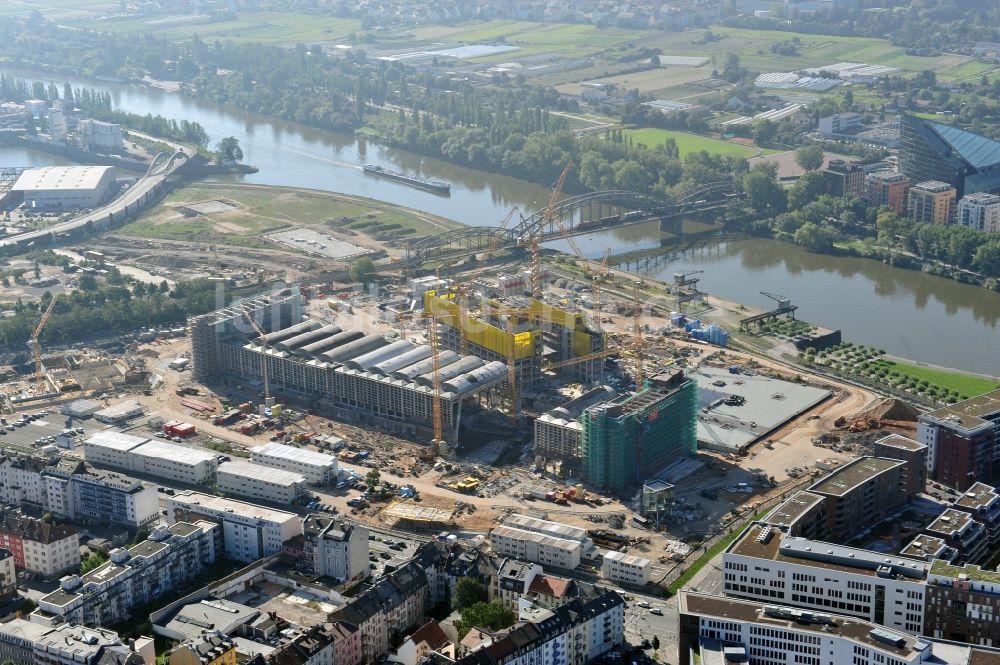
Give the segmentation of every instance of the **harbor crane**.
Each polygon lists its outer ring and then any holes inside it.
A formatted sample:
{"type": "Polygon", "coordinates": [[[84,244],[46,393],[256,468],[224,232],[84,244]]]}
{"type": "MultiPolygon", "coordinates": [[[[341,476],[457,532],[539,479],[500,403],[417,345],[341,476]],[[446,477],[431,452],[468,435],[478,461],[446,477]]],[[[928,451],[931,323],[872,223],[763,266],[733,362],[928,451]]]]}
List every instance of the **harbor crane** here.
{"type": "Polygon", "coordinates": [[[35,367],[36,392],[39,396],[44,393],[45,376],[44,375],[41,357],[40,334],[51,317],[57,298],[54,294],[50,299],[49,303],[38,324],[32,334],[31,339],[32,350],[35,367]]]}
{"type": "Polygon", "coordinates": [[[787,316],[792,319],[795,319],[796,306],[792,304],[789,297],[764,291],[760,291],[761,294],[773,300],[777,303],[777,307],[767,312],[744,318],[740,320],[740,331],[750,331],[751,327],[755,325],[759,327],[764,324],[775,320],[782,316],[787,316]]]}
{"type": "Polygon", "coordinates": [[[701,278],[692,278],[692,276],[704,273],[704,270],[689,270],[691,271],[675,272],[673,276],[674,286],[678,288],[696,287],[701,278]]]}

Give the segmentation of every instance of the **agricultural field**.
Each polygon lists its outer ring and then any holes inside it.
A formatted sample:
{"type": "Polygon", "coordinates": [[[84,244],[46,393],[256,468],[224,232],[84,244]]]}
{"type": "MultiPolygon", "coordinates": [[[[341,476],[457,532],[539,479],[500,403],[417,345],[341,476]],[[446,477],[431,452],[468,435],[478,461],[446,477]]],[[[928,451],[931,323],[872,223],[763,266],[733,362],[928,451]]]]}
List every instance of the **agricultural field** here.
{"type": "Polygon", "coordinates": [[[225,187],[194,185],[175,190],[162,202],[119,229],[117,233],[130,236],[256,247],[274,247],[271,243],[258,236],[282,228],[302,225],[303,220],[313,220],[321,226],[328,220],[348,220],[335,226],[351,229],[351,221],[398,225],[415,237],[459,227],[459,223],[378,201],[329,193],[270,187],[225,187]],[[205,202],[220,202],[230,209],[193,215],[185,207],[205,202]]]}
{"type": "Polygon", "coordinates": [[[333,17],[328,15],[291,12],[239,12],[237,19],[216,21],[207,16],[202,20],[188,20],[186,16],[152,18],[147,16],[122,18],[113,17],[102,20],[87,20],[79,23],[82,27],[130,33],[137,32],[151,32],[173,39],[184,39],[196,34],[205,39],[276,44],[312,43],[342,40],[360,28],[360,21],[333,17]]]}
{"type": "Polygon", "coordinates": [[[42,4],[36,4],[27,0],[0,0],[0,16],[8,16],[20,14],[27,14],[33,11],[38,11],[48,18],[61,17],[74,17],[93,16],[108,11],[115,11],[120,6],[118,2],[82,0],[47,0],[42,4]]]}
{"type": "Polygon", "coordinates": [[[626,90],[637,89],[640,94],[648,94],[659,97],[675,90],[679,86],[695,81],[711,78],[712,67],[662,67],[644,71],[593,79],[560,85],[555,87],[560,93],[579,96],[586,88],[582,84],[583,82],[603,85],[616,85],[626,90]]]}
{"type": "Polygon", "coordinates": [[[731,155],[747,158],[755,156],[763,152],[759,148],[738,143],[720,140],[689,133],[655,128],[625,129],[625,135],[632,140],[634,144],[642,144],[652,148],[663,143],[669,138],[673,138],[677,144],[681,159],[689,154],[703,150],[712,154],[731,155]]]}
{"type": "Polygon", "coordinates": [[[573,58],[586,56],[629,43],[652,33],[652,31],[609,28],[599,28],[591,25],[538,23],[522,21],[493,21],[478,24],[455,26],[422,26],[414,31],[415,38],[430,43],[490,43],[500,41],[508,45],[520,47],[521,51],[476,59],[469,62],[490,62],[496,60],[508,60],[526,56],[557,51],[561,57],[573,58]]]}

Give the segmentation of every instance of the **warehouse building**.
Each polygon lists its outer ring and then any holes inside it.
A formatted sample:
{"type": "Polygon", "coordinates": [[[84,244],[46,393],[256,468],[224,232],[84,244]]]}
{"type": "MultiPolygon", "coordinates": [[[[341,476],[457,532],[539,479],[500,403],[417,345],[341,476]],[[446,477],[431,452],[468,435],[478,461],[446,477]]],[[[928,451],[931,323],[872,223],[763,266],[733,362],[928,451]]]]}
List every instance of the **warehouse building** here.
{"type": "Polygon", "coordinates": [[[315,485],[327,485],[335,482],[338,475],[338,467],[336,458],[326,454],[273,442],[271,442],[251,450],[251,460],[254,464],[272,468],[299,475],[305,478],[306,482],[315,485]]]}
{"type": "Polygon", "coordinates": [[[108,200],[113,194],[117,185],[115,169],[109,166],[56,166],[26,169],[13,185],[11,191],[22,195],[28,207],[42,209],[63,209],[94,208],[108,200]]]}
{"type": "MultiPolygon", "coordinates": [[[[242,303],[194,318],[191,326],[193,370],[197,381],[260,381],[262,361],[266,363],[270,388],[314,402],[317,410],[338,419],[413,436],[433,435],[434,399],[428,350],[405,340],[391,343],[380,335],[361,335],[301,319],[301,294],[290,287],[279,292],[246,299],[242,303]],[[244,307],[268,333],[266,348],[260,344],[259,336],[247,322],[244,307]],[[408,367],[400,366],[402,360],[413,361],[408,367]]],[[[464,408],[482,408],[477,397],[506,380],[507,370],[504,362],[489,362],[470,356],[448,362],[442,353],[440,403],[446,441],[456,442],[464,408]]]]}
{"type": "Polygon", "coordinates": [[[222,540],[226,556],[234,560],[249,563],[281,551],[285,542],[301,533],[301,519],[295,514],[254,504],[191,491],[183,491],[167,497],[165,505],[168,522],[205,520],[219,524],[222,529],[222,540]]]}
{"type": "Polygon", "coordinates": [[[490,533],[490,544],[494,554],[500,557],[509,557],[553,567],[572,570],[580,566],[582,548],[579,542],[571,540],[549,536],[534,532],[506,526],[497,526],[490,533]]]}
{"type": "Polygon", "coordinates": [[[290,504],[296,501],[302,496],[306,480],[302,475],[246,461],[235,460],[219,464],[217,471],[217,487],[222,493],[278,504],[290,504]]]}
{"type": "Polygon", "coordinates": [[[102,423],[119,426],[127,423],[134,418],[141,416],[144,412],[143,406],[138,401],[132,400],[127,400],[97,411],[93,413],[94,419],[102,423]]]}
{"type": "Polygon", "coordinates": [[[95,433],[83,441],[83,453],[88,463],[95,465],[130,470],[132,465],[127,453],[137,447],[149,441],[149,437],[141,437],[108,430],[95,433]]]}
{"type": "Polygon", "coordinates": [[[696,452],[698,386],[680,370],[647,378],[642,390],[586,409],[582,418],[581,454],[583,479],[594,486],[623,491],[653,476],[671,464],[696,452]]]}

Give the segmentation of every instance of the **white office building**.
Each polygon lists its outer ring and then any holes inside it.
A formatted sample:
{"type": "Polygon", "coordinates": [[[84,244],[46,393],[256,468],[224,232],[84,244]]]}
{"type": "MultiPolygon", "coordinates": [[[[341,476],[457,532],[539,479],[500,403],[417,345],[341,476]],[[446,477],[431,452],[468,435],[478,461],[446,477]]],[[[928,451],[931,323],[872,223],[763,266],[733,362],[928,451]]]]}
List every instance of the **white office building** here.
{"type": "Polygon", "coordinates": [[[331,455],[272,442],[256,448],[251,451],[251,459],[254,463],[300,474],[305,477],[308,483],[316,485],[327,485],[335,482],[338,474],[338,467],[336,458],[331,455]]]}
{"type": "Polygon", "coordinates": [[[571,540],[579,543],[584,556],[588,557],[596,555],[596,547],[585,529],[516,513],[508,516],[503,522],[504,526],[515,528],[557,538],[571,540]]]}
{"type": "Polygon", "coordinates": [[[84,441],[84,455],[91,464],[121,469],[158,478],[194,485],[214,482],[218,461],[218,454],[206,449],[179,445],[164,441],[128,435],[116,432],[105,431],[96,433],[84,441]]]}
{"type": "Polygon", "coordinates": [[[141,437],[108,430],[95,433],[83,441],[83,453],[86,459],[90,464],[128,470],[132,469],[131,457],[127,453],[137,447],[149,441],[149,437],[141,437]]]}
{"type": "Polygon", "coordinates": [[[732,660],[747,662],[737,657],[743,655],[749,662],[773,665],[917,665],[924,662],[950,663],[954,661],[933,657],[933,645],[925,639],[904,633],[898,633],[860,619],[813,612],[777,605],[682,591],[679,597],[679,663],[689,665],[695,660],[704,663],[720,663],[732,660]],[[744,654],[736,654],[741,645],[744,654]],[[723,647],[729,658],[723,658],[723,647]]]}
{"type": "Polygon", "coordinates": [[[301,533],[302,520],[295,514],[240,501],[185,490],[165,498],[168,523],[176,521],[208,520],[221,525],[226,556],[236,561],[251,562],[279,552],[286,541],[301,533]]]}
{"type": "Polygon", "coordinates": [[[615,551],[609,551],[603,556],[602,565],[602,576],[607,580],[633,586],[644,586],[650,581],[651,575],[652,561],[648,559],[615,551]]]}
{"type": "Polygon", "coordinates": [[[578,541],[544,535],[536,532],[505,526],[499,526],[490,531],[490,544],[495,555],[519,559],[543,565],[571,570],[577,568],[581,562],[582,547],[578,541]]]}
{"type": "Polygon", "coordinates": [[[924,560],[860,549],[799,537],[789,537],[773,526],[756,523],[748,527],[723,554],[725,596],[853,616],[893,629],[913,633],[922,632],[927,576],[930,564],[924,560]]]}
{"type": "Polygon", "coordinates": [[[116,175],[114,167],[106,166],[57,166],[26,169],[15,182],[11,191],[21,194],[28,207],[43,209],[58,209],[95,208],[109,198],[116,184],[116,175]]]}
{"type": "Polygon", "coordinates": [[[241,460],[233,460],[219,465],[217,471],[217,488],[225,494],[273,503],[290,504],[301,497],[306,481],[300,474],[241,460]]]}
{"type": "Polygon", "coordinates": [[[957,207],[956,218],[957,223],[981,232],[992,233],[1000,233],[1000,196],[983,192],[966,194],[959,202],[957,207]]]}

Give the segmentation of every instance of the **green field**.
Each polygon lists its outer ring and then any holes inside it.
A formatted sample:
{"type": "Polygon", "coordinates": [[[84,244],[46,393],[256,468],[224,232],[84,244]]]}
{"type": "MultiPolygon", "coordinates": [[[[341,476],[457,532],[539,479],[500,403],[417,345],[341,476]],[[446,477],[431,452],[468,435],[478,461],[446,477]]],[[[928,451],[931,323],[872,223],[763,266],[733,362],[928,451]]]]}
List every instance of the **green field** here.
{"type": "MultiPolygon", "coordinates": [[[[316,225],[316,230],[329,231],[331,227],[325,226],[325,220],[347,218],[360,221],[373,220],[380,224],[395,224],[414,230],[410,237],[417,237],[460,227],[459,223],[377,201],[322,192],[307,192],[277,187],[239,187],[192,185],[173,191],[164,201],[120,228],[117,233],[131,236],[243,246],[274,247],[272,243],[258,236],[281,227],[316,225]],[[219,199],[236,206],[238,210],[187,217],[177,206],[219,199]]],[[[338,224],[337,229],[346,228],[338,224]]]]}
{"type": "Polygon", "coordinates": [[[642,144],[650,148],[663,144],[669,138],[673,138],[677,144],[681,159],[689,154],[704,150],[711,154],[732,155],[748,158],[756,155],[761,151],[755,147],[720,140],[683,132],[652,128],[625,130],[625,135],[632,139],[634,144],[642,144]]]}
{"type": "Polygon", "coordinates": [[[980,377],[949,371],[933,369],[928,367],[887,360],[883,362],[889,367],[905,375],[920,379],[926,380],[931,383],[958,392],[963,395],[974,396],[993,390],[1000,387],[1000,382],[980,377]]]}
{"type": "Polygon", "coordinates": [[[38,11],[48,18],[90,16],[108,11],[115,11],[119,6],[118,2],[83,0],[47,0],[43,3],[37,3],[26,0],[0,0],[0,16],[8,16],[22,14],[28,14],[33,11],[38,11]]]}
{"type": "Polygon", "coordinates": [[[445,26],[422,26],[414,31],[416,39],[427,42],[448,42],[477,43],[502,41],[512,46],[521,47],[521,51],[482,58],[473,61],[509,60],[513,57],[556,51],[562,57],[578,57],[592,54],[632,42],[638,37],[649,35],[651,31],[608,28],[599,28],[591,25],[539,23],[523,21],[493,21],[488,23],[468,24],[455,27],[445,26]]]}
{"type": "Polygon", "coordinates": [[[145,17],[81,21],[80,26],[100,30],[110,30],[129,33],[136,32],[152,32],[173,39],[184,39],[196,34],[205,39],[227,39],[233,41],[278,44],[310,43],[342,40],[360,29],[360,21],[353,19],[342,19],[327,15],[292,12],[240,12],[235,20],[215,21],[207,19],[203,22],[171,22],[170,17],[149,18],[145,17]]]}

